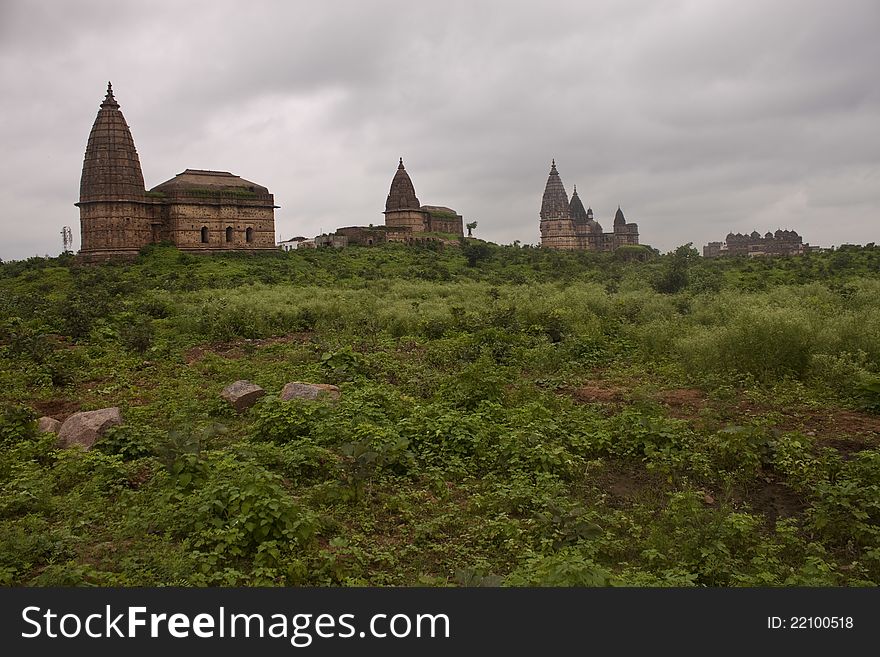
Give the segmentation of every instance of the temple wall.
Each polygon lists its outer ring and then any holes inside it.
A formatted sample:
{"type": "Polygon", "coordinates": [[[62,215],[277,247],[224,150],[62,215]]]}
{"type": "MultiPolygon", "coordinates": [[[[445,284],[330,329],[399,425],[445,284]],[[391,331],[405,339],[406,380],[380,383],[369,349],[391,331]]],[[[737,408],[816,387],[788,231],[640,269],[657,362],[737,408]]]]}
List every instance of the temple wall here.
{"type": "Polygon", "coordinates": [[[275,249],[274,211],[272,207],[249,205],[172,202],[167,205],[168,222],[171,241],[179,248],[186,250],[232,250],[275,249]],[[207,228],[207,242],[202,241],[202,228],[207,228]],[[231,228],[231,240],[227,242],[227,228],[231,228]],[[251,230],[251,242],[247,241],[248,228],[251,230]]]}
{"type": "Polygon", "coordinates": [[[81,252],[118,250],[137,252],[141,248],[153,241],[152,208],[149,204],[126,201],[98,201],[81,203],[80,208],[81,252]]]}
{"type": "Polygon", "coordinates": [[[577,250],[581,248],[580,241],[576,235],[572,221],[568,219],[541,220],[541,246],[548,248],[564,250],[577,250]]]}
{"type": "Polygon", "coordinates": [[[385,225],[391,227],[404,227],[413,232],[421,232],[426,230],[427,226],[427,213],[419,210],[396,210],[385,212],[385,225]]]}

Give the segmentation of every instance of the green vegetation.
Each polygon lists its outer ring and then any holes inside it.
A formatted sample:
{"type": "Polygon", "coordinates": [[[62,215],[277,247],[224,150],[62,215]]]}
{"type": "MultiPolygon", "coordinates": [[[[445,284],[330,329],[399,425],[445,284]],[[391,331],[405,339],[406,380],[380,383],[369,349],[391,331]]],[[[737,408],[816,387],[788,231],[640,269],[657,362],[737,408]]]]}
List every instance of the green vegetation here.
{"type": "Polygon", "coordinates": [[[0,264],[0,582],[9,585],[400,585],[873,586],[880,582],[880,250],[872,245],[788,259],[706,261],[686,247],[642,262],[646,249],[620,254],[563,253],[469,241],[460,248],[443,246],[322,249],[263,255],[191,256],[166,246],[150,248],[134,263],[81,268],[71,256],[0,264]],[[35,417],[119,405],[126,423],[110,431],[89,451],[56,449],[55,436],[36,433],[35,417]],[[338,384],[340,401],[281,402],[277,396],[286,381],[338,384]],[[218,397],[222,387],[239,378],[254,381],[269,393],[240,416],[218,397]]]}

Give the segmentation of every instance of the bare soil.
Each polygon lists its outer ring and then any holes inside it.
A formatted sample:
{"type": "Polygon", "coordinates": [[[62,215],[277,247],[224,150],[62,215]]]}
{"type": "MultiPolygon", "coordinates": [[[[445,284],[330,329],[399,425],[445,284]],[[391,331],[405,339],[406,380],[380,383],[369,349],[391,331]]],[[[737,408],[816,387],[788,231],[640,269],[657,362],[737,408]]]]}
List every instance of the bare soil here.
{"type": "Polygon", "coordinates": [[[202,360],[206,354],[211,353],[232,360],[243,358],[248,354],[248,350],[254,348],[261,348],[276,344],[282,344],[294,342],[308,342],[313,334],[309,332],[294,333],[283,336],[261,339],[243,339],[227,342],[217,342],[200,345],[190,348],[184,355],[185,363],[190,364],[202,360]]]}
{"type": "Polygon", "coordinates": [[[44,401],[35,401],[31,404],[39,416],[48,416],[62,422],[81,409],[81,402],[73,400],[57,398],[44,401]]]}

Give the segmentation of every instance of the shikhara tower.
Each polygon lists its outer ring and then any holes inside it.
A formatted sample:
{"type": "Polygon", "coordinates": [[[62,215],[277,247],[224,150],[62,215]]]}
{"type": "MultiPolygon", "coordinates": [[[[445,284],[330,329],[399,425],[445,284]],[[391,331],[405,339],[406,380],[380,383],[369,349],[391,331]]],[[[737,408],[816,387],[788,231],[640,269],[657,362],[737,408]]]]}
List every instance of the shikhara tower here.
{"type": "Polygon", "coordinates": [[[150,207],[147,203],[143,175],[131,131],[113,95],[112,86],[108,83],[106,96],[100,107],[88,139],[81,176],[79,201],[81,230],[81,255],[99,259],[109,255],[135,255],[142,246],[149,243],[152,232],[150,207]]]}
{"type": "Polygon", "coordinates": [[[610,251],[626,244],[638,244],[638,226],[634,223],[627,223],[619,206],[613,222],[613,233],[603,233],[601,225],[594,220],[591,208],[585,209],[575,187],[570,202],[553,159],[542,199],[540,215],[541,247],[563,250],[581,250],[610,251]]]}

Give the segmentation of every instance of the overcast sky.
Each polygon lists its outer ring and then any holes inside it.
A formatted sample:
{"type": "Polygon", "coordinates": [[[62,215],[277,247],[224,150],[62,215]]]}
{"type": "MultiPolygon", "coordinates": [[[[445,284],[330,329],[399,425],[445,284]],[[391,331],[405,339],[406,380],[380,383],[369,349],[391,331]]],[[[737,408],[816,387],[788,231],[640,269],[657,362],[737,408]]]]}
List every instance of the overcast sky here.
{"type": "Polygon", "coordinates": [[[880,1],[730,0],[567,2],[369,1],[47,2],[0,0],[0,224],[0,259],[60,253],[62,226],[71,225],[79,248],[78,189],[87,137],[110,79],[136,143],[148,189],[189,168],[226,170],[268,187],[276,198],[276,236],[314,235],[344,225],[380,224],[391,178],[402,155],[422,204],[448,205],[479,226],[474,235],[500,243],[538,243],[540,200],[553,157],[569,195],[573,185],[607,231],[618,204],[640,228],[641,241],[666,251],[688,241],[700,246],[736,231],[795,229],[814,245],[880,241],[880,1]]]}

